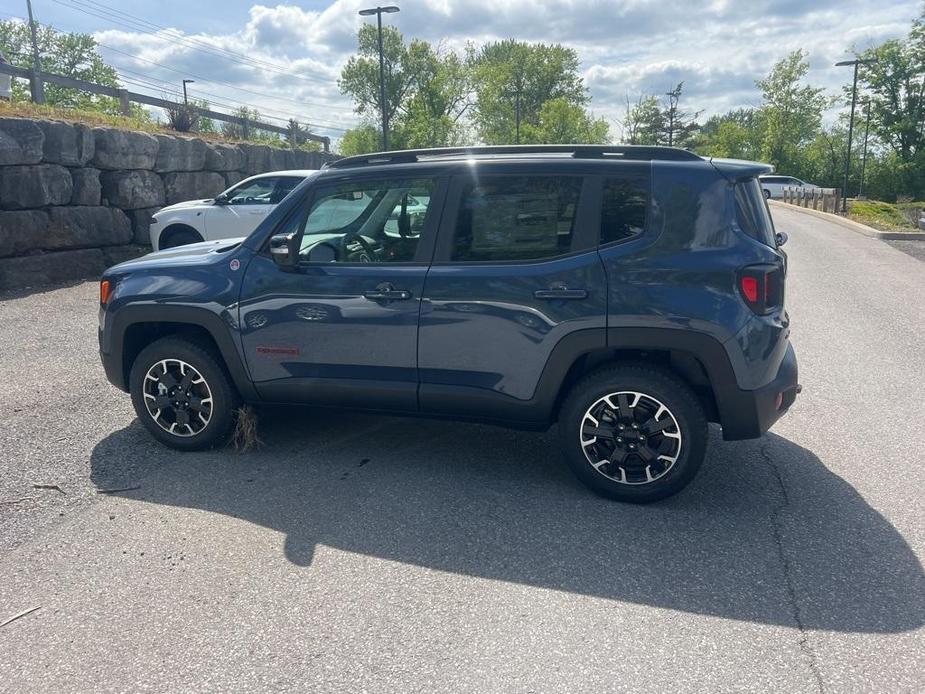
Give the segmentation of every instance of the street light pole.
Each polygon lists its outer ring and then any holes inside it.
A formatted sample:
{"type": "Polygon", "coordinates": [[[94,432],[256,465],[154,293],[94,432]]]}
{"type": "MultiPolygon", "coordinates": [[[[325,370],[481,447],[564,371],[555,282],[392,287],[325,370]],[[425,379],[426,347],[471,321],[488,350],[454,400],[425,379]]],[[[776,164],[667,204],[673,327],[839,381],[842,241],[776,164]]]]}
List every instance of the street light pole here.
{"type": "Polygon", "coordinates": [[[37,104],[45,104],[43,81],[41,73],[40,58],[38,45],[36,23],[34,19],[31,0],[26,0],[30,28],[33,58],[32,63],[31,93],[33,102],[37,104]]]}
{"type": "Polygon", "coordinates": [[[669,92],[665,94],[669,97],[669,105],[668,114],[669,118],[668,131],[668,146],[673,147],[674,121],[677,105],[677,92],[669,92]]]}
{"type": "Polygon", "coordinates": [[[859,190],[858,197],[863,199],[863,192],[865,176],[870,121],[871,113],[871,101],[869,100],[865,103],[866,109],[866,119],[864,140],[859,190]]]}
{"type": "Polygon", "coordinates": [[[188,104],[187,84],[196,82],[195,80],[189,79],[183,79],[182,82],[183,91],[184,105],[188,104]]]}
{"type": "Polygon", "coordinates": [[[382,18],[382,13],[396,13],[400,11],[400,8],[394,6],[378,7],[374,8],[364,9],[359,11],[359,15],[364,16],[377,15],[379,63],[380,95],[380,100],[382,127],[382,143],[383,151],[388,151],[388,114],[385,96],[385,81],[382,18]]]}
{"type": "Polygon", "coordinates": [[[862,64],[868,64],[873,61],[867,60],[856,59],[848,61],[841,61],[835,64],[837,66],[853,66],[853,79],[852,94],[847,147],[844,181],[844,185],[842,193],[842,212],[847,215],[847,203],[849,179],[851,162],[851,156],[853,133],[854,115],[857,97],[858,66],[862,64]]]}

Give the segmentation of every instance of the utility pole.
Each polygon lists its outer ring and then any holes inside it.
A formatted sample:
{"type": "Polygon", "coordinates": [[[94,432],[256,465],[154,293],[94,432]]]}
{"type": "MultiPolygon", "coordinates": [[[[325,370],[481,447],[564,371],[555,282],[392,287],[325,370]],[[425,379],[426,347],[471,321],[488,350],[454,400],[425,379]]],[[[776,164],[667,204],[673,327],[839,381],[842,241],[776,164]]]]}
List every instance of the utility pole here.
{"type": "Polygon", "coordinates": [[[871,112],[871,101],[869,100],[865,103],[866,111],[866,119],[864,140],[861,171],[858,198],[863,200],[863,193],[865,176],[868,142],[869,131],[871,112]]]}
{"type": "Polygon", "coordinates": [[[189,79],[183,79],[182,82],[183,93],[184,103],[186,106],[188,103],[187,84],[196,82],[195,80],[189,79]]]}
{"type": "Polygon", "coordinates": [[[850,173],[852,144],[853,137],[854,115],[857,98],[858,67],[862,64],[869,64],[874,61],[868,60],[854,59],[856,60],[841,61],[835,64],[837,66],[853,66],[853,83],[847,147],[844,181],[844,187],[842,193],[842,213],[847,215],[847,205],[849,178],[850,173]]]}
{"type": "Polygon", "coordinates": [[[36,23],[34,19],[31,0],[26,0],[30,28],[32,48],[32,68],[31,93],[33,102],[37,104],[45,104],[44,92],[44,88],[41,71],[40,58],[38,44],[36,23]]]}
{"type": "Polygon", "coordinates": [[[382,25],[382,13],[397,13],[401,9],[395,6],[377,7],[375,8],[365,9],[359,11],[359,15],[364,16],[370,16],[375,14],[377,16],[378,34],[379,67],[380,87],[380,99],[382,126],[382,143],[383,151],[388,151],[388,113],[385,95],[385,80],[382,25]]]}

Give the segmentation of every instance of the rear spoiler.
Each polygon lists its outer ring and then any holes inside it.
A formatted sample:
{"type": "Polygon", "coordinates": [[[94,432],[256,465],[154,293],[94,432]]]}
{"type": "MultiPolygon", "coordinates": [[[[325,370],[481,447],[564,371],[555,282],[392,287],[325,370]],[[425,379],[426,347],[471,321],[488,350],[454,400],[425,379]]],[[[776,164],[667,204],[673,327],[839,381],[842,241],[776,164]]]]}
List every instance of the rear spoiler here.
{"type": "Polygon", "coordinates": [[[719,173],[732,182],[744,180],[768,174],[774,171],[773,165],[751,161],[734,159],[714,158],[708,160],[719,173]]]}

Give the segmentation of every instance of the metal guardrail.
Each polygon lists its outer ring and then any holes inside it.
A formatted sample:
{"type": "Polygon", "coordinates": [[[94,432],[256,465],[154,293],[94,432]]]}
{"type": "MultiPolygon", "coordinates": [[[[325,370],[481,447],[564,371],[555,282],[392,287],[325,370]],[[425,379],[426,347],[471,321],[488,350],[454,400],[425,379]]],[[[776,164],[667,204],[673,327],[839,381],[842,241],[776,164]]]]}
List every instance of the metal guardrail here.
{"type": "MultiPolygon", "coordinates": [[[[39,75],[43,82],[119,99],[121,112],[126,115],[130,115],[130,103],[133,102],[163,108],[176,107],[179,103],[119,88],[114,88],[64,76],[43,72],[39,75]]],[[[189,108],[193,109],[201,116],[225,122],[233,123],[241,126],[246,137],[249,129],[263,130],[289,136],[291,130],[287,128],[203,108],[190,104],[189,108]]],[[[33,70],[0,63],[0,73],[32,81],[35,77],[33,70]]],[[[330,138],[309,133],[304,133],[300,137],[323,144],[324,152],[330,152],[330,138]]]]}
{"type": "Polygon", "coordinates": [[[782,202],[806,208],[837,214],[841,212],[841,190],[837,188],[814,188],[810,190],[794,186],[784,186],[782,202]]]}

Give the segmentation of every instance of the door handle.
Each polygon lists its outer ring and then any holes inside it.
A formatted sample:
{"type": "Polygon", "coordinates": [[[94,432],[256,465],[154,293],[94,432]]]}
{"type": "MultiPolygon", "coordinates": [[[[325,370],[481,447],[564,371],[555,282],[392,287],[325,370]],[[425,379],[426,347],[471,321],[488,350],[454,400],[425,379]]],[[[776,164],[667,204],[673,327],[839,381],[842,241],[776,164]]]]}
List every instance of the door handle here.
{"type": "Polygon", "coordinates": [[[534,292],[534,297],[538,299],[555,300],[578,300],[585,299],[589,296],[587,290],[581,289],[555,288],[539,290],[534,292]]]}
{"type": "Polygon", "coordinates": [[[363,296],[368,299],[378,301],[410,300],[413,294],[407,290],[399,290],[389,283],[384,283],[379,285],[373,290],[369,290],[364,292],[363,296]]]}

